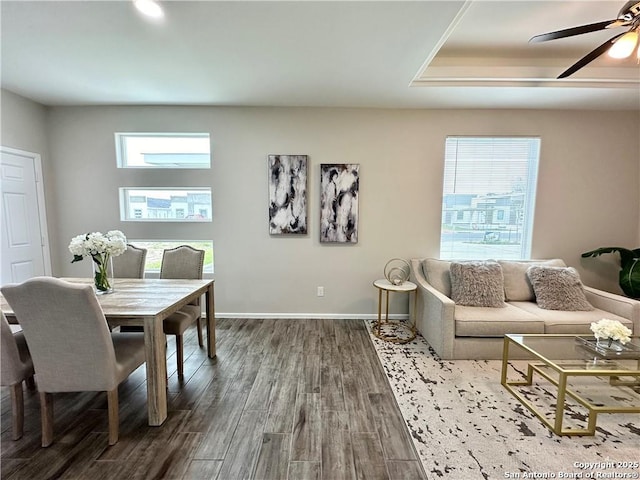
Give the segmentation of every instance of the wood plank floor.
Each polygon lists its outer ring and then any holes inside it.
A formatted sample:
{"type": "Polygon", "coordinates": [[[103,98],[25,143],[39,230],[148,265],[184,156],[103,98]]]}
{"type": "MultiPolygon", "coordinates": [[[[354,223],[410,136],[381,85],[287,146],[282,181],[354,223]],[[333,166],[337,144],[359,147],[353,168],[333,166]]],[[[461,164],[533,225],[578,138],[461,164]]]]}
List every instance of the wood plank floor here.
{"type": "Polygon", "coordinates": [[[54,394],[55,434],[53,446],[40,448],[39,406],[37,393],[25,390],[25,436],[19,441],[11,441],[10,401],[7,388],[2,387],[1,408],[1,478],[5,480],[76,479],[276,479],[280,480],[397,479],[426,479],[401,415],[372,346],[364,322],[359,320],[219,319],[217,330],[217,358],[209,359],[204,350],[198,348],[194,328],[185,336],[185,380],[179,383],[175,371],[175,343],[169,338],[169,417],[161,427],[147,426],[145,370],[143,365],[120,388],[120,441],[108,448],[106,394],[87,393],[54,394]]]}

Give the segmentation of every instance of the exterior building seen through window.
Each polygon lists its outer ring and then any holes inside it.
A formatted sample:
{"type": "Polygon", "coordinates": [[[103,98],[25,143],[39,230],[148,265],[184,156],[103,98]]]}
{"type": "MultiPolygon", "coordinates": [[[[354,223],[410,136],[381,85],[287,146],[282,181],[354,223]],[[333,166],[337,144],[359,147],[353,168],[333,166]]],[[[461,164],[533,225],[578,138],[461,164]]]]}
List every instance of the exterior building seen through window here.
{"type": "Polygon", "coordinates": [[[116,132],[115,136],[118,168],[125,168],[184,169],[201,168],[207,169],[211,168],[210,137],[208,133],[128,133],[116,132]]]}
{"type": "Polygon", "coordinates": [[[446,141],[443,190],[440,259],[529,259],[531,254],[531,244],[540,144],[540,138],[508,137],[448,137],[446,141]]]}
{"type": "Polygon", "coordinates": [[[185,189],[169,188],[148,188],[142,189],[138,188],[122,187],[120,191],[121,221],[170,221],[193,222],[212,222],[212,202],[211,189],[206,187],[197,187],[185,189]]]}

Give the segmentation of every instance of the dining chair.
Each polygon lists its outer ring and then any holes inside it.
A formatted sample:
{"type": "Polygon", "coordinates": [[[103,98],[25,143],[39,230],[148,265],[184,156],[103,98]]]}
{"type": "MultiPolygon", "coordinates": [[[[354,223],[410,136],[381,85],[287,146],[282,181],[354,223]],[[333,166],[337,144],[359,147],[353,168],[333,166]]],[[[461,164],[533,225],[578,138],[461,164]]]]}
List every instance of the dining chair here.
{"type": "Polygon", "coordinates": [[[112,257],[113,267],[113,274],[114,278],[144,278],[144,270],[147,253],[147,249],[137,247],[127,243],[127,248],[124,253],[118,256],[112,257]]]}
{"type": "MultiPolygon", "coordinates": [[[[202,279],[205,251],[196,249],[186,244],[172,249],[164,249],[163,254],[160,275],[160,279],[202,279]]],[[[201,322],[201,312],[200,299],[198,298],[165,319],[163,325],[165,335],[175,335],[176,339],[177,370],[179,379],[183,377],[183,359],[184,355],[183,340],[183,335],[187,328],[195,322],[197,326],[198,341],[200,348],[204,346],[201,322]]]]}
{"type": "Polygon", "coordinates": [[[11,394],[13,441],[22,438],[24,427],[24,417],[23,380],[27,380],[27,384],[30,389],[35,389],[33,363],[22,331],[14,333],[4,313],[2,313],[2,319],[0,324],[1,350],[1,386],[10,386],[11,394]]]}
{"type": "MultiPolygon", "coordinates": [[[[127,243],[127,248],[123,254],[112,258],[113,266],[113,274],[114,278],[135,278],[140,279],[144,278],[145,263],[147,254],[147,249],[137,247],[127,243]]],[[[143,332],[143,327],[138,325],[120,325],[120,332],[143,332]]]]}
{"type": "Polygon", "coordinates": [[[111,333],[92,286],[72,283],[52,277],[34,277],[20,284],[6,285],[0,289],[13,310],[23,330],[36,372],[41,407],[42,447],[48,447],[53,441],[53,392],[107,391],[109,446],[118,442],[119,429],[118,406],[118,385],[145,361],[144,333],[111,333]]]}

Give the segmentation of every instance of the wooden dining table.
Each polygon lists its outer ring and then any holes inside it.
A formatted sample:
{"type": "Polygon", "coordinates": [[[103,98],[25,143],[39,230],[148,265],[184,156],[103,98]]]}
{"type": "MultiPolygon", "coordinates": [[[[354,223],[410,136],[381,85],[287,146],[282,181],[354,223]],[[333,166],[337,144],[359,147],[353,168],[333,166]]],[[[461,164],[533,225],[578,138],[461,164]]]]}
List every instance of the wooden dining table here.
{"type": "MultiPolygon", "coordinates": [[[[152,426],[160,426],[167,419],[167,379],[166,340],[163,331],[163,320],[193,300],[205,295],[205,307],[208,357],[212,358],[216,356],[215,328],[214,279],[193,280],[181,279],[114,279],[114,292],[97,296],[107,321],[112,327],[124,325],[142,325],[144,329],[147,383],[148,415],[148,423],[152,426]]],[[[13,318],[19,323],[7,301],[0,295],[0,305],[2,310],[9,319],[13,318]]],[[[61,278],[72,283],[92,284],[92,278],[61,278]]]]}

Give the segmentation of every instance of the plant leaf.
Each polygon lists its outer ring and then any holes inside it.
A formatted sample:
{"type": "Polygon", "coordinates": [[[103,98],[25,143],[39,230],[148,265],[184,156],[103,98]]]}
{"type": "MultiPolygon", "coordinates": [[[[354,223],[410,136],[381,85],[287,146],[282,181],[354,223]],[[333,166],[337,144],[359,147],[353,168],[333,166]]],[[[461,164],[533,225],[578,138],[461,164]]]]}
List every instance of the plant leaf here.
{"type": "Polygon", "coordinates": [[[626,295],[632,298],[640,298],[640,258],[636,258],[624,265],[620,272],[619,279],[620,286],[626,295]]]}
{"type": "Polygon", "coordinates": [[[605,247],[583,253],[581,256],[584,257],[595,257],[603,254],[610,253],[619,252],[621,259],[621,264],[623,265],[631,261],[635,258],[640,258],[640,248],[635,250],[630,250],[625,248],[619,247],[605,247]]]}
{"type": "Polygon", "coordinates": [[[81,255],[74,255],[74,257],[71,263],[75,263],[75,262],[83,260],[84,257],[81,255]]]}
{"type": "Polygon", "coordinates": [[[603,254],[619,252],[621,260],[621,269],[619,275],[619,284],[624,293],[631,298],[640,298],[640,248],[631,250],[620,247],[604,247],[592,251],[583,253],[581,257],[595,257],[603,254]]]}

